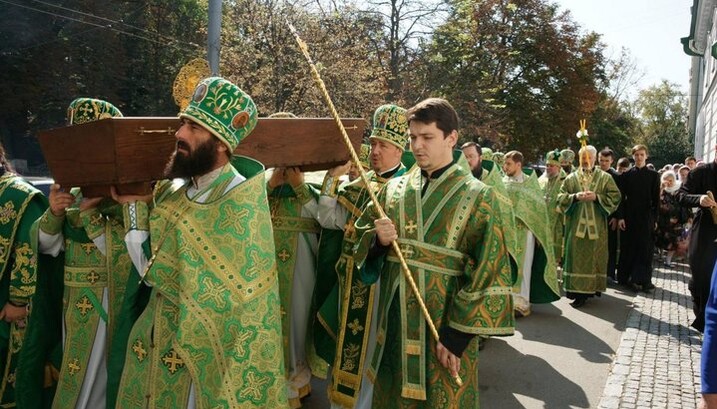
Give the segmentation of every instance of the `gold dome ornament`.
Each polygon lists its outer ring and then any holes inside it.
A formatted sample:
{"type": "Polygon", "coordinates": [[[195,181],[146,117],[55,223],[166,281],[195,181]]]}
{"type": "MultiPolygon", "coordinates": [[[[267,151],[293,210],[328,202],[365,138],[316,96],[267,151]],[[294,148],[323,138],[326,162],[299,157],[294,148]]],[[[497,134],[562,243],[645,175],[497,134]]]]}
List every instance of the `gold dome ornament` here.
{"type": "Polygon", "coordinates": [[[208,62],[202,58],[198,58],[190,61],[181,68],[174,81],[173,86],[173,97],[181,112],[189,105],[197,85],[201,80],[210,76],[211,72],[208,62]]]}

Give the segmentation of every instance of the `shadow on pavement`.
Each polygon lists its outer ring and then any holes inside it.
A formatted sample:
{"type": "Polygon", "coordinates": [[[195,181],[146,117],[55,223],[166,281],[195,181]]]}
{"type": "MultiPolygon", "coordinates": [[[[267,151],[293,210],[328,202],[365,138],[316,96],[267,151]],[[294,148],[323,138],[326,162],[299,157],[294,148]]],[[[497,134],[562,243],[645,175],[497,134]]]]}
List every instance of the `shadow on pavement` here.
{"type": "Polygon", "coordinates": [[[588,398],[581,387],[557,371],[547,362],[539,357],[521,353],[503,340],[492,338],[485,350],[503,357],[510,357],[511,361],[521,364],[506,366],[504,361],[496,360],[487,360],[481,363],[479,371],[480,407],[485,408],[519,408],[524,406],[518,401],[515,395],[527,396],[542,402],[545,409],[561,409],[570,407],[589,408],[588,398]]]}
{"type": "MultiPolygon", "coordinates": [[[[520,332],[525,340],[543,343],[577,350],[582,357],[590,362],[601,363],[612,362],[613,349],[601,339],[587,330],[572,318],[564,317],[560,309],[551,304],[532,305],[533,314],[525,319],[518,319],[516,329],[520,332]]],[[[632,305],[629,301],[603,294],[602,297],[590,299],[586,305],[578,311],[592,315],[608,322],[614,323],[614,327],[619,331],[623,331],[625,327],[625,319],[632,305]]]]}

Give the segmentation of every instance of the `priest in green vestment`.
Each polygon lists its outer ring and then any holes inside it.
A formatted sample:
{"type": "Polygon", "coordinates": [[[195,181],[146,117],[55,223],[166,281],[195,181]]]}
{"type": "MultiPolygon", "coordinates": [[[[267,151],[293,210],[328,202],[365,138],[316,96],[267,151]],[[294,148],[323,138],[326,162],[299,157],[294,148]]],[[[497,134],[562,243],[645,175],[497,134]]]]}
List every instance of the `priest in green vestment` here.
{"type": "MultiPolygon", "coordinates": [[[[354,266],[353,251],[357,238],[354,223],[370,198],[362,179],[356,179],[337,190],[333,187],[337,173],[335,168],[328,172],[319,201],[318,218],[323,228],[340,229],[344,231],[340,256],[335,264],[334,279],[338,280],[331,295],[320,309],[318,318],[324,329],[335,336],[333,363],[329,399],[335,408],[370,408],[374,385],[365,377],[368,358],[376,345],[375,298],[381,284],[367,285],[360,278],[354,266]],[[356,349],[346,350],[346,345],[360,346],[356,349]]],[[[372,190],[376,193],[389,179],[402,175],[405,171],[401,158],[408,140],[405,109],[388,103],[379,107],[374,113],[372,131],[369,141],[371,148],[369,158],[372,169],[367,175],[372,190]]]]}
{"type": "Polygon", "coordinates": [[[530,303],[548,303],[560,299],[560,291],[557,279],[557,265],[555,261],[553,249],[553,239],[543,194],[534,171],[528,168],[523,168],[523,155],[517,151],[511,151],[507,153],[503,168],[506,174],[503,179],[508,193],[513,205],[516,230],[516,261],[518,265],[518,276],[514,286],[514,302],[516,313],[525,316],[531,314],[530,303]]]}
{"type": "Polygon", "coordinates": [[[563,257],[563,241],[564,215],[561,211],[558,204],[557,197],[561,186],[567,175],[564,170],[560,167],[560,151],[556,150],[547,153],[545,157],[546,166],[545,171],[538,179],[539,184],[543,192],[547,210],[549,226],[552,232],[553,241],[554,257],[557,264],[561,264],[563,257]]]}
{"type": "Polygon", "coordinates": [[[565,258],[563,266],[563,285],[567,297],[575,301],[570,304],[577,308],[582,307],[588,298],[605,292],[607,280],[605,266],[608,260],[608,236],[607,217],[617,209],[621,199],[621,194],[611,175],[595,167],[597,152],[593,146],[588,145],[580,150],[581,166],[567,177],[562,185],[558,198],[560,208],[566,216],[565,239],[565,258]]]}
{"type": "MultiPolygon", "coordinates": [[[[453,159],[452,150],[457,140],[458,117],[451,105],[443,99],[433,98],[421,102],[407,112],[410,130],[411,146],[418,167],[399,178],[389,181],[377,198],[388,217],[382,218],[371,203],[356,223],[356,229],[361,233],[355,256],[363,280],[369,284],[379,278],[377,347],[370,358],[369,378],[375,383],[373,408],[477,408],[479,404],[477,335],[511,335],[515,329],[511,294],[512,278],[508,252],[503,239],[501,220],[493,190],[475,178],[469,170],[456,164],[453,159]],[[433,338],[419,309],[417,299],[401,271],[400,263],[390,244],[396,239],[415,280],[419,292],[440,335],[440,343],[433,338]],[[459,374],[463,381],[462,387],[455,383],[454,374],[459,374]]],[[[352,342],[343,346],[347,355],[360,347],[352,342]]]]}
{"type": "Polygon", "coordinates": [[[575,169],[573,164],[575,157],[575,152],[569,148],[566,148],[560,151],[560,157],[559,162],[562,169],[566,174],[570,174],[575,169]]]}
{"type": "Polygon", "coordinates": [[[167,180],[160,181],[150,196],[113,196],[124,205],[125,240],[141,280],[152,289],[149,303],[136,321],[129,335],[117,402],[121,408],[286,408],[287,404],[281,329],[282,324],[274,242],[263,168],[260,163],[246,157],[232,157],[232,153],[241,140],[250,133],[257,123],[257,109],[250,96],[222,77],[210,77],[199,82],[189,104],[180,114],[180,126],[176,133],[176,149],[167,166],[167,180]]]}
{"type": "Polygon", "coordinates": [[[302,172],[297,168],[275,168],[267,184],[268,197],[273,227],[280,290],[284,361],[287,377],[287,394],[290,406],[295,409],[301,406],[300,400],[311,392],[312,371],[318,371],[318,376],[325,378],[328,364],[316,357],[308,330],[311,324],[312,298],[316,280],[316,261],[320,227],[316,219],[318,190],[304,181],[302,172]]]}
{"type": "Polygon", "coordinates": [[[467,142],[461,146],[461,148],[474,176],[476,178],[492,188],[493,192],[496,197],[502,220],[504,240],[508,249],[510,255],[514,263],[517,256],[517,250],[515,232],[515,221],[512,202],[506,190],[501,167],[492,161],[493,153],[489,148],[480,148],[480,154],[476,155],[478,145],[474,142],[467,142]]]}
{"type": "Polygon", "coordinates": [[[37,251],[31,240],[31,229],[34,223],[43,213],[47,207],[47,201],[41,192],[17,175],[6,158],[4,149],[0,144],[0,273],[0,336],[0,366],[2,373],[0,380],[0,407],[15,407],[20,388],[16,389],[16,378],[20,353],[23,347],[29,309],[31,300],[34,294],[37,277],[37,251]]]}
{"type": "MultiPolygon", "coordinates": [[[[108,356],[124,293],[125,286],[132,266],[123,238],[124,234],[122,207],[110,199],[97,198],[83,199],[80,190],[62,191],[59,185],[52,185],[50,192],[50,207],[39,221],[38,240],[40,252],[56,258],[64,264],[63,299],[55,308],[62,308],[64,333],[62,363],[59,369],[59,380],[53,404],[54,408],[85,408],[105,406],[107,396],[108,356]]],[[[88,98],[77,98],[69,105],[67,119],[68,124],[80,124],[122,115],[118,109],[106,101],[88,98]]]]}

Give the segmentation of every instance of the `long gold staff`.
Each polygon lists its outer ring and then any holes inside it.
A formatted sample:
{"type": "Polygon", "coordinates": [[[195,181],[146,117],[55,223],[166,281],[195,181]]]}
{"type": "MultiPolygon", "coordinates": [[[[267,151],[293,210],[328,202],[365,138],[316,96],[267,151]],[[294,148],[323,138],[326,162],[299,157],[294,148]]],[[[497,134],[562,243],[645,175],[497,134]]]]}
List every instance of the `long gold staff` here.
{"type": "MultiPolygon", "coordinates": [[[[360,174],[361,179],[367,188],[368,193],[370,198],[373,202],[381,218],[385,218],[386,214],[380,205],[375,194],[371,188],[368,178],[360,163],[359,158],[352,145],[349,137],[324,83],[309,53],[307,44],[301,39],[293,25],[287,21],[290,30],[294,36],[303,54],[307,60],[310,66],[313,79],[319,88],[326,103],[342,135],[345,144],[349,151],[352,161],[356,164],[360,174]]],[[[399,259],[402,269],[405,278],[409,284],[417,300],[423,315],[436,342],[439,343],[439,335],[422,298],[408,266],[404,258],[397,241],[391,243],[394,251],[399,259]]],[[[456,372],[454,379],[458,386],[462,386],[462,380],[456,372]]]]}
{"type": "Polygon", "coordinates": [[[579,167],[578,171],[580,176],[580,180],[584,191],[588,191],[592,176],[592,172],[589,161],[589,156],[586,148],[588,141],[588,132],[586,128],[586,119],[580,119],[580,129],[576,135],[581,143],[581,148],[582,152],[579,158],[579,167]]]}

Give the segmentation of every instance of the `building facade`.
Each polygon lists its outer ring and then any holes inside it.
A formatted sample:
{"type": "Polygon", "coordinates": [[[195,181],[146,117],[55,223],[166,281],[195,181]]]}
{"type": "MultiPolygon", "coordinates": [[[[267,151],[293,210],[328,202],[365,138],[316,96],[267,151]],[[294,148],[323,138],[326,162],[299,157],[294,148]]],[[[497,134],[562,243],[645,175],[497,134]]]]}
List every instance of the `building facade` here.
{"type": "Polygon", "coordinates": [[[694,0],[691,9],[691,20],[689,36],[681,39],[685,53],[691,56],[689,107],[689,119],[688,124],[690,132],[694,135],[695,157],[706,162],[713,161],[715,157],[714,147],[717,142],[717,0],[694,0]]]}

